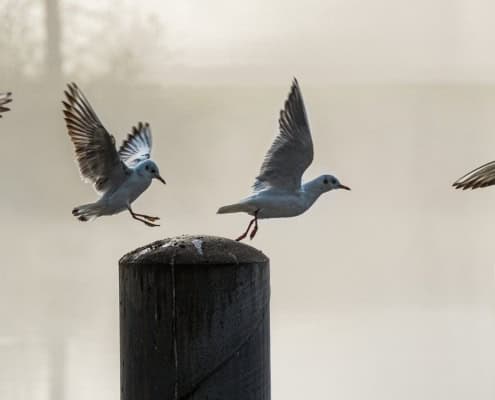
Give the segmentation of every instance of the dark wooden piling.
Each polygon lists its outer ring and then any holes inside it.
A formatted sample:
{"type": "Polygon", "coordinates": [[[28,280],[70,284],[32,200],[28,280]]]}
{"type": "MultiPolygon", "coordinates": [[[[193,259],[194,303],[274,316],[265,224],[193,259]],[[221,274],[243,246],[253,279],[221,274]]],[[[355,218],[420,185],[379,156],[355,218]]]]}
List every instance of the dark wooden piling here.
{"type": "Polygon", "coordinates": [[[120,261],[121,400],[270,400],[269,259],[259,251],[245,244],[222,238],[207,236],[182,236],[155,242],[125,255],[120,261]]]}

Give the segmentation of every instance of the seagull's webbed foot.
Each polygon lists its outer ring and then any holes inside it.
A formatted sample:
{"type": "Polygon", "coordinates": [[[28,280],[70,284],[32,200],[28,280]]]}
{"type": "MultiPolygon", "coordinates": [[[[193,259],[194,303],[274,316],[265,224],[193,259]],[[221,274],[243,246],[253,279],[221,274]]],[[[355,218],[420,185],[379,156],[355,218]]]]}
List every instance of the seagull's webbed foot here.
{"type": "Polygon", "coordinates": [[[237,239],[236,237],[235,241],[240,241],[244,239],[244,237],[245,239],[247,235],[250,228],[250,224],[248,228],[242,235],[240,235],[237,239]]]}
{"type": "Polygon", "coordinates": [[[138,221],[142,222],[146,225],[150,227],[157,227],[161,225],[157,224],[148,221],[144,219],[142,219],[134,215],[132,215],[133,218],[138,221]]]}
{"type": "Polygon", "coordinates": [[[134,213],[135,216],[146,219],[147,220],[153,222],[161,219],[160,218],[160,217],[149,216],[144,214],[142,214],[134,213]]]}
{"type": "Polygon", "coordinates": [[[150,227],[157,227],[161,225],[153,223],[155,221],[159,219],[159,217],[153,217],[142,214],[138,214],[133,212],[130,206],[128,209],[132,217],[136,220],[141,222],[150,227]]]}
{"type": "Polygon", "coordinates": [[[145,219],[134,218],[137,219],[137,220],[142,222],[146,225],[150,227],[158,227],[161,225],[157,224],[144,220],[145,219]]]}

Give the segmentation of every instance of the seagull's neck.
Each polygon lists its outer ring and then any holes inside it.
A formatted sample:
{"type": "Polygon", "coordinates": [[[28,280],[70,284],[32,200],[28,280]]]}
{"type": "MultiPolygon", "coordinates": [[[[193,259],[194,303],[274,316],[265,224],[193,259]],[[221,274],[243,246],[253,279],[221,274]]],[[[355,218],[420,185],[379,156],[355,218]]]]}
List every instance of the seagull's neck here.
{"type": "Polygon", "coordinates": [[[318,199],[323,192],[321,189],[321,185],[320,180],[317,178],[310,181],[304,183],[301,188],[305,201],[308,208],[318,199]]]}
{"type": "Polygon", "coordinates": [[[136,187],[137,188],[142,188],[140,187],[146,188],[151,184],[152,180],[152,178],[144,174],[142,170],[136,169],[134,169],[132,174],[131,176],[131,180],[136,187]]]}
{"type": "Polygon", "coordinates": [[[143,181],[148,180],[151,182],[152,178],[144,173],[144,169],[142,168],[135,167],[134,166],[133,173],[138,179],[143,180],[143,181]]]}

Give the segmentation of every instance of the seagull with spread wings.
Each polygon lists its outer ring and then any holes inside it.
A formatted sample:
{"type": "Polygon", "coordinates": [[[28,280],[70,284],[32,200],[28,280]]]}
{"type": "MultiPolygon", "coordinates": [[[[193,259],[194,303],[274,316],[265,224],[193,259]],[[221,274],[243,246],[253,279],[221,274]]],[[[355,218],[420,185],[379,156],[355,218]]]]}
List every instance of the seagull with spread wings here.
{"type": "Polygon", "coordinates": [[[334,189],[343,189],[350,190],[350,188],[340,183],[338,179],[331,175],[324,175],[302,184],[302,176],[313,160],[313,145],[309,125],[301,92],[297,80],[294,79],[289,96],[285,103],[284,109],[280,111],[279,124],[279,133],[265,157],[259,174],[254,183],[252,195],[234,204],[222,207],[216,212],[219,214],[245,212],[253,217],[244,233],[235,240],[243,240],[248,234],[253,224],[255,225],[250,234],[250,240],[254,237],[258,229],[258,219],[290,217],[296,216],[301,214],[311,207],[321,194],[334,189]]]}
{"type": "Polygon", "coordinates": [[[83,93],[73,82],[65,92],[66,99],[63,103],[65,119],[69,135],[75,147],[75,154],[83,180],[93,183],[95,189],[101,196],[97,202],[75,207],[71,213],[81,221],[87,221],[101,216],[112,215],[128,210],[133,218],[149,226],[160,226],[154,222],[160,218],[136,213],[132,210],[131,205],[151,184],[152,179],[156,179],[165,184],[164,179],[160,175],[158,167],[150,158],[152,143],[152,138],[149,124],[139,122],[117,150],[114,137],[106,130],[83,93]]]}
{"type": "Polygon", "coordinates": [[[6,104],[10,103],[12,100],[12,93],[10,92],[6,92],[8,93],[0,93],[0,118],[2,117],[1,113],[5,112],[10,110],[10,108],[6,107],[6,104]]]}

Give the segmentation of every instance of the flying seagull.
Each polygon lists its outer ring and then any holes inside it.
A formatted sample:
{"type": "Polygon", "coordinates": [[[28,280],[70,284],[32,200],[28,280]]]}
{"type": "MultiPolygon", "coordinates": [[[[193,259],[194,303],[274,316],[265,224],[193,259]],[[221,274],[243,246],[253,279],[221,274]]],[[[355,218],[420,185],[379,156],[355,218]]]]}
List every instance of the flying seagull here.
{"type": "Polygon", "coordinates": [[[81,221],[87,221],[101,216],[112,215],[128,210],[133,218],[149,226],[160,226],[155,223],[160,218],[136,213],[132,210],[131,205],[150,185],[153,177],[165,184],[164,180],[160,175],[158,167],[150,158],[152,143],[152,138],[149,124],[139,122],[123,142],[118,151],[115,146],[115,139],[105,128],[82,92],[75,83],[71,83],[65,93],[66,101],[63,101],[65,119],[69,135],[75,147],[75,155],[78,162],[82,179],[94,184],[94,188],[101,196],[97,202],[75,207],[71,213],[81,221]]]}
{"type": "Polygon", "coordinates": [[[12,101],[12,93],[10,92],[6,92],[8,93],[0,93],[0,118],[2,117],[1,113],[5,112],[10,110],[10,108],[4,106],[12,101]]]}
{"type": "Polygon", "coordinates": [[[350,188],[340,183],[338,179],[331,175],[324,175],[302,184],[301,180],[304,172],[313,161],[313,145],[308,121],[302,96],[298,82],[294,78],[290,93],[279,118],[279,133],[265,157],[259,174],[253,186],[253,193],[248,197],[234,204],[221,207],[217,212],[219,214],[245,212],[253,217],[244,233],[235,240],[239,241],[245,239],[254,223],[254,227],[250,234],[250,239],[254,238],[258,229],[258,219],[288,217],[298,216],[311,207],[321,194],[334,189],[343,189],[350,190],[350,188]]]}
{"type": "Polygon", "coordinates": [[[495,184],[495,161],[492,161],[481,166],[468,173],[460,178],[451,185],[458,189],[475,189],[493,185],[495,184]]]}

